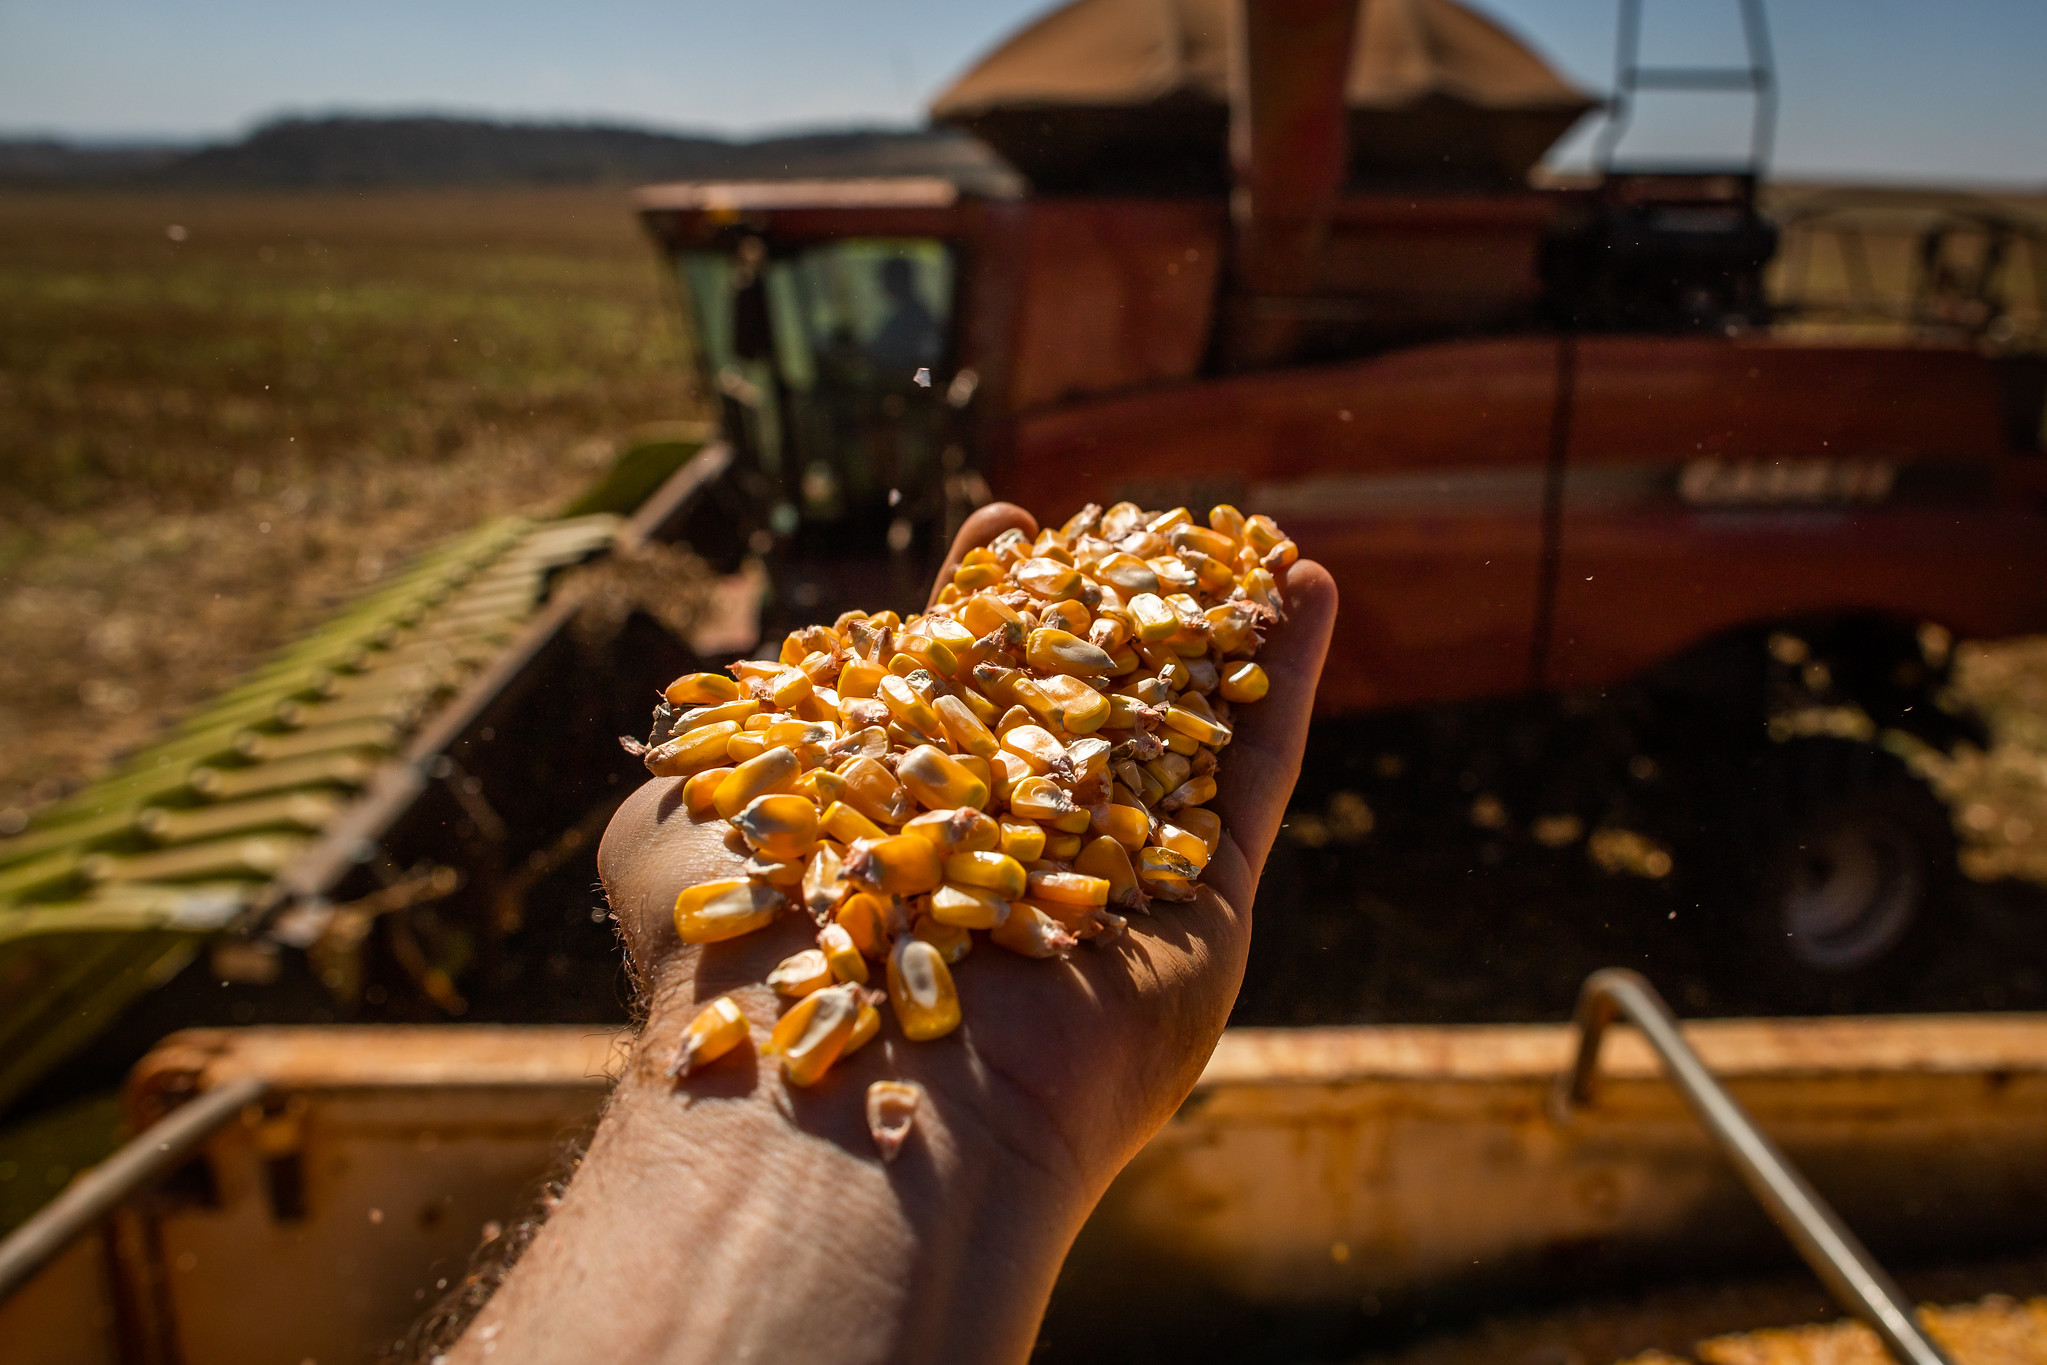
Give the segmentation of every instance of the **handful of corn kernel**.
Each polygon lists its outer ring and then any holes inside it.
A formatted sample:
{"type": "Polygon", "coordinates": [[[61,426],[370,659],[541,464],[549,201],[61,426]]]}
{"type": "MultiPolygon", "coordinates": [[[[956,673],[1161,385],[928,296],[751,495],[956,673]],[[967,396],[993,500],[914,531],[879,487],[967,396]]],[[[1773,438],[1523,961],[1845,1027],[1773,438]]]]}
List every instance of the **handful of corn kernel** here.
{"type": "MultiPolygon", "coordinates": [[[[644,758],[654,775],[686,778],[682,797],[693,816],[722,816],[750,855],[742,876],[691,887],[677,897],[674,924],[685,943],[711,943],[751,933],[796,907],[816,920],[818,945],[781,961],[766,983],[793,1001],[765,1045],[793,1085],[809,1086],[878,1033],[884,997],[907,1040],[939,1039],[962,1020],[953,971],[982,931],[999,947],[1032,958],[1063,956],[1080,941],[1115,933],[1153,901],[1186,902],[1223,832],[1212,810],[1218,754],[1232,739],[1233,708],[1262,699],[1269,681],[1254,657],[1284,608],[1278,581],[1298,549],[1270,519],[1217,505],[1201,526],[1185,508],[1154,514],[1127,502],[1084,510],[1033,540],[1013,529],[967,555],[924,616],[851,613],[787,635],[776,661],[742,660],[724,674],[690,673],[667,687],[644,758]]],[[[746,1019],[730,997],[719,997],[689,1024],[671,1070],[680,1077],[728,1052],[747,1036],[746,1019]]],[[[918,1089],[885,1080],[869,1087],[869,1127],[890,1159],[909,1131],[918,1089]]]]}

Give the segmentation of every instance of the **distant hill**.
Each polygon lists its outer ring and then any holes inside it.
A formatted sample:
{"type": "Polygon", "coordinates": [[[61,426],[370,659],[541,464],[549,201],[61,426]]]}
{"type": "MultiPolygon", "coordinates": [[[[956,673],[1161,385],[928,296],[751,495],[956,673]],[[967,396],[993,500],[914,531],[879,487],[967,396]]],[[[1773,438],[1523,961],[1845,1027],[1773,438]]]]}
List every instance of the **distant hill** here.
{"type": "Polygon", "coordinates": [[[673,134],[621,126],[505,123],[439,117],[282,119],[263,125],[238,142],[193,148],[76,146],[48,140],[0,142],[0,180],[22,183],[92,183],[141,187],[297,189],[456,186],[629,184],[668,179],[841,177],[916,174],[945,176],[994,191],[1014,183],[1014,176],[992,151],[965,134],[949,131],[866,129],[796,134],[751,141],[673,134]]]}

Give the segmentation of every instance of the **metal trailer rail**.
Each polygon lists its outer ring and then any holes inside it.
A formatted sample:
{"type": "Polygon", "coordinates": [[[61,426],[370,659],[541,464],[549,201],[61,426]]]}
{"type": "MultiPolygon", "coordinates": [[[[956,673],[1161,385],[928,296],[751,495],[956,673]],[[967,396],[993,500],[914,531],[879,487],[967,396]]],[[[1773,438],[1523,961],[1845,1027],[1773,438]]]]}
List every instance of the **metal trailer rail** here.
{"type": "Polygon", "coordinates": [[[1572,1068],[1559,1076],[1552,1098],[1553,1117],[1560,1123],[1593,1102],[1601,1044],[1610,1025],[1621,1015],[1636,1026],[1661,1061],[1669,1077],[1761,1205],[1842,1307],[1867,1323],[1901,1365],[1951,1365],[1948,1357],[1919,1329],[1910,1305],[1894,1282],[1829,1205],[1723,1087],[1682,1036],[1675,1015],[1647,979],[1630,969],[1609,968],[1593,973],[1582,986],[1575,1014],[1581,1042],[1572,1068]]]}
{"type": "Polygon", "coordinates": [[[0,1302],[4,1302],[80,1237],[145,1186],[183,1164],[210,1136],[251,1104],[261,1101],[270,1086],[259,1077],[244,1077],[210,1090],[170,1113],[79,1179],[0,1243],[0,1302]]]}

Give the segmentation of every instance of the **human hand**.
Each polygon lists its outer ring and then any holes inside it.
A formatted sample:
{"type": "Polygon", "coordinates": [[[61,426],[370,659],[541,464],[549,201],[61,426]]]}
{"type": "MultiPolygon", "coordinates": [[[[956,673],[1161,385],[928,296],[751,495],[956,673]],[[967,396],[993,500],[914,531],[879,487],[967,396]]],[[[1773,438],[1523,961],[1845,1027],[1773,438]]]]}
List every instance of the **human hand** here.
{"type": "MultiPolygon", "coordinates": [[[[1254,889],[1297,774],[1311,706],[1336,609],[1335,584],[1319,565],[1302,560],[1285,575],[1286,622],[1271,630],[1260,658],[1272,682],[1267,698],[1238,710],[1233,741],[1220,755],[1214,806],[1225,832],[1192,903],[1155,903],[1153,914],[1132,916],[1126,933],[1086,944],[1064,960],[1028,960],[984,942],[955,969],[964,1018],[957,1032],[933,1044],[907,1044],[884,1009],[883,1035],[788,1103],[799,1125],[867,1152],[863,1098],[869,1081],[890,1078],[920,1082],[957,1140],[984,1140],[1024,1156],[1085,1211],[1130,1156],[1163,1124],[1193,1086],[1225,1022],[1244,973],[1254,889]]],[[[744,855],[721,819],[693,820],[681,802],[681,779],[654,779],[630,796],[609,825],[600,853],[600,871],[649,1005],[649,1046],[640,1066],[660,1066],[696,1007],[731,992],[763,1038],[782,1004],[760,982],[777,961],[814,943],[814,925],[797,913],[742,939],[696,948],[679,943],[671,912],[679,891],[713,878],[737,876],[744,855]]],[[[976,512],[962,527],[938,581],[945,583],[965,552],[1012,527],[1034,536],[1036,524],[1021,508],[998,503],[976,512]]],[[[773,1066],[734,1067],[729,1059],[686,1082],[716,1094],[778,1087],[773,1066]]]]}

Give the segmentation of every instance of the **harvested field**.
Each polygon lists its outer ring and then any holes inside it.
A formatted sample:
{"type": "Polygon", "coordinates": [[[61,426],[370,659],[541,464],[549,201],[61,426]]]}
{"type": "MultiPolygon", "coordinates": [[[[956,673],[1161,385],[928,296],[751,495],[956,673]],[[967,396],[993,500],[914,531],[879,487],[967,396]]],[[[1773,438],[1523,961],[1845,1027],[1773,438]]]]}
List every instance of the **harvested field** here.
{"type": "Polygon", "coordinates": [[[339,194],[11,193],[0,204],[0,521],[0,832],[83,779],[436,538],[502,512],[545,509],[588,481],[629,427],[695,411],[659,270],[620,191],[583,189],[339,194]]]}

